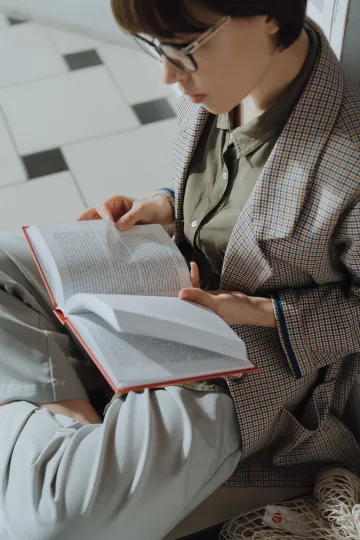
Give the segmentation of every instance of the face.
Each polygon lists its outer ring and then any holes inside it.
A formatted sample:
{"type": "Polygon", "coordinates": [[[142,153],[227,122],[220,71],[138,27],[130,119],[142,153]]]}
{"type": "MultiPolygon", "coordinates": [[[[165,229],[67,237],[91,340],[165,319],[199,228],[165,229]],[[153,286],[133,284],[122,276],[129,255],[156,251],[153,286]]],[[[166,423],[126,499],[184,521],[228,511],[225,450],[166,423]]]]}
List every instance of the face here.
{"type": "MultiPolygon", "coordinates": [[[[210,112],[217,115],[230,111],[246,97],[256,89],[271,67],[276,52],[275,39],[278,28],[274,22],[269,20],[264,16],[259,16],[248,19],[238,18],[234,19],[223,29],[195,52],[194,57],[198,64],[198,71],[194,73],[186,73],[164,58],[164,79],[167,84],[179,83],[180,88],[184,93],[189,94],[194,103],[201,103],[210,112]]],[[[188,43],[196,39],[200,34],[179,36],[177,43],[188,43]]],[[[214,24],[219,20],[219,16],[208,16],[207,22],[214,24]]]]}

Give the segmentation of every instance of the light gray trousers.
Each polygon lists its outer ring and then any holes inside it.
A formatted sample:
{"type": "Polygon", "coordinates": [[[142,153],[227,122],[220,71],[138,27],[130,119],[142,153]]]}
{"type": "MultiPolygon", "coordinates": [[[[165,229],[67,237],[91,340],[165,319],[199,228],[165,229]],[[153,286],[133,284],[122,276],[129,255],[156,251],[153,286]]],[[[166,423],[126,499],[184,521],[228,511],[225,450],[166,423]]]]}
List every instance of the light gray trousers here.
{"type": "Polygon", "coordinates": [[[86,363],[67,334],[60,328],[52,312],[48,296],[26,243],[21,236],[0,233],[0,403],[11,403],[0,409],[0,540],[101,540],[160,540],[231,475],[241,456],[239,427],[231,398],[226,393],[202,393],[179,387],[171,387],[153,392],[130,393],[125,401],[117,400],[112,403],[101,425],[83,425],[61,415],[54,415],[46,409],[38,409],[34,403],[85,397],[89,389],[98,387],[102,380],[95,368],[86,363]]]}

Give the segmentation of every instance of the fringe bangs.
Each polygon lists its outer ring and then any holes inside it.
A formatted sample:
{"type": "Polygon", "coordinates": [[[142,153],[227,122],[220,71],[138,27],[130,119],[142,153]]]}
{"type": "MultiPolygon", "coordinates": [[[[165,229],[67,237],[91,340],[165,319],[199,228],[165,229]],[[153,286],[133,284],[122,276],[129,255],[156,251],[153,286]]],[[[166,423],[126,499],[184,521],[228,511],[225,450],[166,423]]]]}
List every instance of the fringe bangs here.
{"type": "Polygon", "coordinates": [[[187,9],[184,0],[112,0],[112,9],[116,20],[120,27],[130,34],[144,33],[149,35],[164,38],[174,38],[178,34],[186,34],[199,33],[207,30],[208,26],[196,20],[187,9]]]}

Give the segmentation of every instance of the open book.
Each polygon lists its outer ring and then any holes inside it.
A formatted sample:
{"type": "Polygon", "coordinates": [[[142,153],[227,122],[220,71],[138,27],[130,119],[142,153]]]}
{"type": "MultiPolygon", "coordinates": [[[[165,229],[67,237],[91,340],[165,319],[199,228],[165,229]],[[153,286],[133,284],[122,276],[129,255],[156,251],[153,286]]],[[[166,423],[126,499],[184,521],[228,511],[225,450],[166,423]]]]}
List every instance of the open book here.
{"type": "Polygon", "coordinates": [[[192,286],[186,261],[164,229],[158,225],[136,226],[128,232],[120,232],[113,223],[104,221],[70,223],[54,227],[27,227],[23,229],[53,303],[53,310],[62,323],[68,327],[97,366],[115,392],[123,392],[242,373],[257,370],[247,358],[244,344],[231,328],[215,314],[209,310],[177,298],[179,290],[192,286]]]}

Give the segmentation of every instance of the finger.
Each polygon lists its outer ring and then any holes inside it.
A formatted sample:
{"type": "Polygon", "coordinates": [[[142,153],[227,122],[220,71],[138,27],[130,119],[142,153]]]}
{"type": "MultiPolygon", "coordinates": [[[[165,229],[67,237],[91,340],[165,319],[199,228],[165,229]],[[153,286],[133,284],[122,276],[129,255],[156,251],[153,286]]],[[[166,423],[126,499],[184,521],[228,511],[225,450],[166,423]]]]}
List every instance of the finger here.
{"type": "Polygon", "coordinates": [[[116,222],[123,216],[130,211],[133,205],[134,200],[128,197],[123,196],[119,195],[115,195],[107,199],[104,203],[110,211],[113,217],[115,222],[116,222]]]}
{"type": "Polygon", "coordinates": [[[89,208],[91,209],[87,209],[77,220],[78,221],[100,220],[101,218],[97,212],[98,211],[94,208],[89,208]]]}
{"type": "Polygon", "coordinates": [[[179,294],[179,298],[182,300],[193,302],[197,304],[201,305],[210,309],[214,309],[214,300],[211,295],[199,288],[195,288],[193,289],[183,289],[179,294]]]}
{"type": "Polygon", "coordinates": [[[114,219],[112,213],[105,203],[100,205],[96,207],[96,209],[97,212],[101,218],[102,219],[106,221],[114,222],[114,219]]]}
{"type": "Polygon", "coordinates": [[[141,220],[142,216],[142,212],[140,208],[135,204],[134,204],[131,210],[128,212],[118,220],[116,224],[119,230],[124,231],[129,229],[132,227],[141,220]]]}
{"type": "Polygon", "coordinates": [[[190,263],[191,273],[191,280],[194,288],[200,288],[200,277],[198,265],[194,262],[192,262],[190,263]]]}

